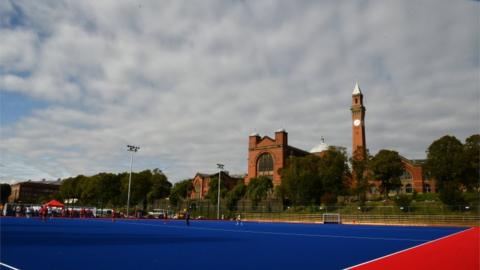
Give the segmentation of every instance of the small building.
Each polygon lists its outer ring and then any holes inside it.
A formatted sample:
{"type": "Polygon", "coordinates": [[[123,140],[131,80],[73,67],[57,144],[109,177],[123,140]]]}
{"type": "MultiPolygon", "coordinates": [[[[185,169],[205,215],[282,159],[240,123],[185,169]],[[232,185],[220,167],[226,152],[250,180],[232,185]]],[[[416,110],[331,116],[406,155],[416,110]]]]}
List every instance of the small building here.
{"type": "MultiPolygon", "coordinates": [[[[203,200],[207,194],[209,190],[211,180],[214,179],[218,180],[219,172],[210,174],[202,173],[197,173],[193,179],[192,184],[194,189],[190,193],[188,197],[191,199],[203,200]]],[[[231,175],[226,171],[221,171],[221,186],[225,186],[229,190],[233,188],[237,184],[243,181],[243,177],[231,175]]]]}
{"type": "Polygon", "coordinates": [[[436,183],[431,179],[425,175],[422,167],[426,160],[411,160],[401,157],[405,168],[404,172],[400,179],[402,185],[400,189],[400,193],[413,193],[413,191],[420,193],[425,193],[436,192],[436,183]]]}
{"type": "Polygon", "coordinates": [[[42,198],[50,196],[59,192],[61,181],[34,181],[28,180],[30,181],[16,183],[11,185],[11,194],[8,199],[8,202],[12,203],[15,202],[29,203],[33,202],[37,202],[42,198]]]}

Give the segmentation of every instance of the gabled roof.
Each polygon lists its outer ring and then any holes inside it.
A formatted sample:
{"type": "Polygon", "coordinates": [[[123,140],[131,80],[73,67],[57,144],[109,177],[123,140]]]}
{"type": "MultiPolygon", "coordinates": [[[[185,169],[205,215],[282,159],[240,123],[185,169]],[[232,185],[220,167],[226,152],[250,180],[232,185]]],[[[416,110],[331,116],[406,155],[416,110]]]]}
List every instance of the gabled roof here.
{"type": "Polygon", "coordinates": [[[408,159],[405,157],[401,155],[400,154],[400,158],[405,162],[410,164],[414,166],[419,166],[423,165],[426,161],[426,159],[408,159]]]}
{"type": "Polygon", "coordinates": [[[257,146],[261,147],[269,144],[275,143],[275,139],[273,139],[268,136],[265,136],[261,138],[259,142],[258,140],[257,146]]]}
{"type": "MultiPolygon", "coordinates": [[[[194,177],[194,178],[198,176],[202,178],[202,179],[209,178],[217,177],[218,176],[218,172],[207,174],[209,173],[203,173],[197,172],[194,177]]],[[[231,179],[237,178],[241,179],[240,178],[233,175],[230,175],[228,171],[221,171],[222,177],[227,177],[231,179]]]]}
{"type": "Polygon", "coordinates": [[[288,148],[288,155],[300,156],[304,156],[310,154],[310,153],[306,151],[289,145],[288,148]]]}

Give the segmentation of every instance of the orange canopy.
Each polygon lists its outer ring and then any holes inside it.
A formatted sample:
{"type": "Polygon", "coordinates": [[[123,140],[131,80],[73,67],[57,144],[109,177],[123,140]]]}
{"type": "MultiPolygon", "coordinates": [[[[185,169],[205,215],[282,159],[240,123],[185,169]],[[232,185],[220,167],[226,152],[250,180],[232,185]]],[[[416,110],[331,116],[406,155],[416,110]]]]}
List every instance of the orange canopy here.
{"type": "Polygon", "coordinates": [[[56,200],[52,200],[50,201],[49,202],[44,204],[43,206],[48,207],[59,207],[63,208],[64,206],[65,205],[60,202],[56,200]]]}

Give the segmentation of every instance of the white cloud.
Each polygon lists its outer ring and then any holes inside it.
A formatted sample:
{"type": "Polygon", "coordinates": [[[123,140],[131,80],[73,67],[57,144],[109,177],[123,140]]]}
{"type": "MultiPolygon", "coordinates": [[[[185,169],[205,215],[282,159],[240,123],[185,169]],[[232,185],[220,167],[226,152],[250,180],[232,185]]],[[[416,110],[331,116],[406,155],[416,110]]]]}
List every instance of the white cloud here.
{"type": "MultiPolygon", "coordinates": [[[[223,162],[231,172],[246,172],[247,135],[253,131],[272,136],[279,127],[286,127],[292,145],[308,150],[324,136],[330,144],[351,147],[350,96],[355,80],[360,82],[367,106],[367,144],[373,154],[381,148],[393,149],[410,158],[422,158],[429,143],[447,133],[463,138],[479,131],[478,34],[475,28],[479,5],[473,2],[436,2],[408,3],[397,1],[372,2],[304,1],[212,1],[208,2],[144,1],[137,3],[117,1],[33,2],[15,1],[16,8],[4,8],[0,31],[5,38],[0,51],[0,90],[4,95],[13,90],[50,102],[51,106],[36,110],[16,123],[3,127],[0,149],[55,177],[80,174],[92,174],[102,171],[124,171],[128,169],[129,156],[125,149],[125,144],[139,144],[142,148],[136,155],[135,165],[137,169],[161,167],[174,181],[191,176],[197,171],[214,171],[216,162],[223,162]],[[42,163],[42,158],[50,159],[50,163],[42,163]]],[[[1,176],[1,180],[20,179],[24,175],[2,159],[6,173],[1,176]]]]}
{"type": "Polygon", "coordinates": [[[26,30],[16,30],[0,29],[0,35],[2,38],[2,42],[0,42],[0,62],[5,69],[6,72],[16,72],[31,71],[35,62],[36,54],[35,44],[37,43],[36,35],[32,31],[26,30]]]}

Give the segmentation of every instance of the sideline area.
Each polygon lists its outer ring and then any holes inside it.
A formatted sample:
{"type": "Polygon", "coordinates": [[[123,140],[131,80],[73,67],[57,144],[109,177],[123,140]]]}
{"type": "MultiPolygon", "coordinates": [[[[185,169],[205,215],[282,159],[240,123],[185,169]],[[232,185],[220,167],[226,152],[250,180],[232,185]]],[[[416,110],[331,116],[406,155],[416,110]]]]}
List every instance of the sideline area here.
{"type": "Polygon", "coordinates": [[[418,246],[379,258],[372,261],[348,268],[354,270],[385,269],[390,269],[394,270],[399,269],[456,269],[471,270],[480,269],[480,227],[474,227],[467,230],[463,231],[438,239],[422,244],[418,246]]]}

